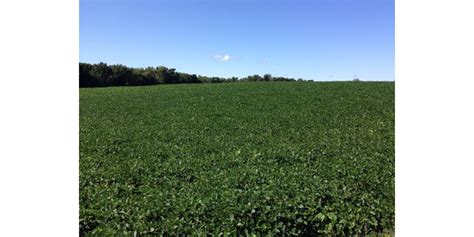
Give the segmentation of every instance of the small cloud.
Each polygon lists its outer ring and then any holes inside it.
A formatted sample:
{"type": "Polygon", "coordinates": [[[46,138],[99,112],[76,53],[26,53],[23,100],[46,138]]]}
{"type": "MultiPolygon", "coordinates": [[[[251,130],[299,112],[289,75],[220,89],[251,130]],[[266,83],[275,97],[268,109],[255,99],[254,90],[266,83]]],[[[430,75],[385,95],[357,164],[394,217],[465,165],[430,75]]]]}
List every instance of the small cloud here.
{"type": "Polygon", "coordinates": [[[213,57],[221,61],[228,61],[234,57],[232,57],[230,56],[226,54],[227,55],[216,55],[213,57]]]}

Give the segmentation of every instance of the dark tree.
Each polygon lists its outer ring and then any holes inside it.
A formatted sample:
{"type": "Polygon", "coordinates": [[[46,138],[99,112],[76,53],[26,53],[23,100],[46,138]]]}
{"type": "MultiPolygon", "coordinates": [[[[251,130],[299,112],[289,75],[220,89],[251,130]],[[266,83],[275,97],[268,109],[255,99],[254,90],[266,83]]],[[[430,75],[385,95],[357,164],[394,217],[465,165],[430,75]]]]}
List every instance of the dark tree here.
{"type": "MultiPolygon", "coordinates": [[[[101,62],[97,64],[79,63],[79,86],[82,87],[119,86],[132,86],[164,84],[187,83],[214,83],[231,82],[248,81],[252,82],[259,81],[296,81],[292,78],[278,77],[272,77],[271,74],[266,74],[262,77],[257,74],[245,77],[240,79],[236,77],[227,78],[217,77],[210,77],[193,74],[190,74],[178,72],[173,68],[169,68],[162,66],[157,67],[135,68],[128,67],[120,64],[112,65],[108,65],[105,63],[101,62]]],[[[304,81],[301,78],[297,81],[304,81]]]]}
{"type": "Polygon", "coordinates": [[[271,74],[266,74],[263,76],[263,80],[266,81],[271,81],[272,79],[272,78],[271,74]]]}

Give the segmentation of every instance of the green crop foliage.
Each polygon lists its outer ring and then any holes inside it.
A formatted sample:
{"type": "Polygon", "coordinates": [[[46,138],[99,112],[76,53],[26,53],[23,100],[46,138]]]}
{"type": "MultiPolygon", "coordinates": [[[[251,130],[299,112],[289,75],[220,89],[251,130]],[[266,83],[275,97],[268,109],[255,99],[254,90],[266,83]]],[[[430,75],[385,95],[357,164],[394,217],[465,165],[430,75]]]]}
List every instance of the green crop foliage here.
{"type": "Polygon", "coordinates": [[[394,230],[395,173],[394,164],[394,82],[389,82],[266,82],[249,83],[160,85],[144,87],[80,88],[80,235],[85,236],[130,236],[182,234],[200,236],[209,235],[332,235],[342,236],[386,233],[394,230]]]}

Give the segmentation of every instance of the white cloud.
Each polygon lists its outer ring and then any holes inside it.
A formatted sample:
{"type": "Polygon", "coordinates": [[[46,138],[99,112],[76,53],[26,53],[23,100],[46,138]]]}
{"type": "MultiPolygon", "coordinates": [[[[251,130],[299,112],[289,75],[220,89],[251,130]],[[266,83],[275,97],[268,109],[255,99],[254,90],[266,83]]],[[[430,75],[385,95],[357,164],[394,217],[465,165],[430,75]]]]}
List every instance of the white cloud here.
{"type": "Polygon", "coordinates": [[[227,55],[216,55],[213,57],[221,61],[228,61],[234,57],[232,57],[230,56],[226,54],[227,55]]]}

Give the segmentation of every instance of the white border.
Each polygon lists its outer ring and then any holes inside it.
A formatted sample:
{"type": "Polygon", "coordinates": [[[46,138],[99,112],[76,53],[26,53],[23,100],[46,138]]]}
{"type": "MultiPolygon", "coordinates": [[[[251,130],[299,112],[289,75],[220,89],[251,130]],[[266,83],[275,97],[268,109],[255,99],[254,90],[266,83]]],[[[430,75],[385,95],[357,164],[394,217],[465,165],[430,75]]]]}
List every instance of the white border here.
{"type": "Polygon", "coordinates": [[[474,52],[473,21],[473,2],[460,0],[441,1],[425,0],[396,0],[396,236],[471,236],[474,232],[471,225],[473,221],[474,205],[474,156],[473,152],[474,116],[473,58],[474,52]]]}
{"type": "Polygon", "coordinates": [[[79,2],[75,0],[43,0],[15,1],[0,1],[0,63],[1,67],[0,108],[0,236],[78,236],[79,192],[79,146],[79,108],[78,79],[79,41],[79,2]]]}

